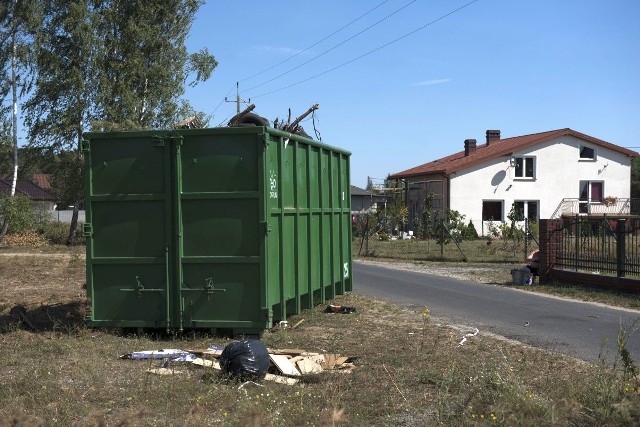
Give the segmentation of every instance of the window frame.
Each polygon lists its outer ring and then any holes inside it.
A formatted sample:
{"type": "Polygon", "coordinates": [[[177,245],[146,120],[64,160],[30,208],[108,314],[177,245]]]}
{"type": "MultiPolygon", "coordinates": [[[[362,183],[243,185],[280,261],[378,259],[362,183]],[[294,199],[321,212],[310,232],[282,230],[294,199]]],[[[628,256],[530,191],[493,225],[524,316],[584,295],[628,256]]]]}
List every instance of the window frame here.
{"type": "Polygon", "coordinates": [[[520,156],[513,156],[514,160],[513,173],[513,180],[536,180],[536,168],[537,160],[536,156],[530,156],[522,155],[520,156]],[[531,176],[527,176],[527,172],[529,171],[528,163],[530,163],[530,168],[531,176]],[[518,176],[518,170],[522,168],[522,176],[518,176]]]}
{"type": "Polygon", "coordinates": [[[591,162],[596,161],[597,161],[597,152],[596,148],[585,144],[581,144],[579,148],[579,161],[591,162]],[[591,157],[583,156],[583,150],[586,150],[584,149],[591,150],[593,155],[591,157]]]}
{"type": "Polygon", "coordinates": [[[540,200],[518,199],[512,203],[522,205],[523,213],[524,218],[534,222],[538,222],[540,212],[539,208],[540,200]]]}
{"type": "Polygon", "coordinates": [[[482,200],[482,221],[486,222],[490,221],[497,222],[504,222],[505,213],[504,212],[504,200],[482,200]],[[500,205],[500,218],[487,218],[485,215],[485,204],[487,203],[498,204],[500,205]]]}

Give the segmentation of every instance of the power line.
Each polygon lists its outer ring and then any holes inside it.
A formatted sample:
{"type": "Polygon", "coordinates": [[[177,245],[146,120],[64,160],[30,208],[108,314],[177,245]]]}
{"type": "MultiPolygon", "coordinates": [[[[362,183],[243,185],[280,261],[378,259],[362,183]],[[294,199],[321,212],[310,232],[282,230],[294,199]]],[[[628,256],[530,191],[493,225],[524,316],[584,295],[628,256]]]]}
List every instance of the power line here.
{"type": "Polygon", "coordinates": [[[253,96],[251,98],[256,98],[273,94],[279,92],[306,82],[322,76],[343,67],[359,60],[388,46],[406,38],[454,14],[478,1],[479,0],[473,0],[450,12],[403,35],[361,55],[334,67],[310,77],[273,91],[253,96]]]}
{"type": "Polygon", "coordinates": [[[368,11],[341,27],[337,30],[315,43],[280,62],[272,66],[254,74],[238,81],[241,82],[251,79],[271,70],[285,63],[318,45],[319,44],[345,29],[369,14],[383,5],[390,0],[386,0],[384,1],[368,11]]]}
{"type": "Polygon", "coordinates": [[[332,51],[345,44],[393,16],[417,1],[418,0],[413,0],[366,28],[328,49],[316,56],[299,65],[264,82],[243,91],[241,93],[247,92],[262,86],[280,78],[300,68],[332,51]]]}
{"type": "Polygon", "coordinates": [[[211,113],[211,116],[215,115],[214,114],[220,106],[224,103],[226,99],[234,89],[234,86],[232,86],[225,96],[220,102],[214,109],[211,113]]]}

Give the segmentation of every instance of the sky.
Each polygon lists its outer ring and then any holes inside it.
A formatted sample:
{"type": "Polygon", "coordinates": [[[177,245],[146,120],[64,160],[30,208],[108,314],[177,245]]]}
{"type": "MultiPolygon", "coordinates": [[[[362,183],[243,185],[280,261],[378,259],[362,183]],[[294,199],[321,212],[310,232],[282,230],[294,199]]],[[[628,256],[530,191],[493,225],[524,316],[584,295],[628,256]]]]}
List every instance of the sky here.
{"type": "MultiPolygon", "coordinates": [[[[487,129],[499,129],[504,138],[563,128],[569,128],[640,152],[640,0],[330,0],[318,1],[282,0],[271,2],[252,0],[238,2],[209,0],[200,8],[186,44],[191,53],[206,47],[220,63],[208,81],[188,90],[184,96],[196,109],[212,116],[210,126],[224,123],[236,112],[236,99],[236,83],[242,100],[256,105],[255,112],[270,120],[299,116],[316,102],[315,127],[323,143],[351,151],[351,184],[365,188],[369,176],[376,185],[387,176],[465,149],[464,139],[475,138],[481,145],[487,129]]],[[[311,119],[302,123],[307,133],[317,139],[311,119]]]]}

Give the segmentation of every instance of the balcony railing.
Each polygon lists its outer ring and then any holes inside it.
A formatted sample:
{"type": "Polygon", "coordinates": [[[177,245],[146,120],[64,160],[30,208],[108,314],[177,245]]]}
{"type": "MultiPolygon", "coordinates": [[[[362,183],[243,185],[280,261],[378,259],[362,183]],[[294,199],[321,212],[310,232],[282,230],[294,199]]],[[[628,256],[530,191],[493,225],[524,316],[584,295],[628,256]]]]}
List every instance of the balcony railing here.
{"type": "Polygon", "coordinates": [[[598,201],[588,200],[584,200],[576,198],[566,198],[562,200],[552,215],[550,219],[565,217],[572,217],[577,215],[600,216],[617,216],[640,215],[640,199],[624,198],[617,198],[609,197],[598,201]]]}

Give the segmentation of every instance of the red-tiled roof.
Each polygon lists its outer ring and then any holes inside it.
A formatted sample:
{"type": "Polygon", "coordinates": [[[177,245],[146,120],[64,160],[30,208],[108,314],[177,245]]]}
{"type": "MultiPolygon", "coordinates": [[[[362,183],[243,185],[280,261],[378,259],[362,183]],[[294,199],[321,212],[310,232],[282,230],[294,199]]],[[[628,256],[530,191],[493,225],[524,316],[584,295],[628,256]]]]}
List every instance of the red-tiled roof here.
{"type": "MultiPolygon", "coordinates": [[[[16,194],[23,194],[29,196],[30,199],[34,201],[57,201],[59,198],[51,193],[28,180],[18,180],[16,184],[16,194]]],[[[0,179],[0,194],[10,194],[11,188],[11,181],[9,180],[0,179]]]]}
{"type": "Polygon", "coordinates": [[[477,146],[475,151],[466,156],[464,150],[431,162],[427,163],[390,175],[391,179],[405,178],[412,176],[436,173],[449,174],[469,167],[487,160],[507,155],[526,148],[563,136],[569,135],[632,157],[640,157],[639,153],[590,136],[573,130],[569,128],[555,130],[521,136],[491,141],[489,145],[485,144],[477,146]]]}
{"type": "Polygon", "coordinates": [[[41,188],[46,190],[50,190],[51,186],[50,182],[51,174],[37,173],[38,174],[33,174],[31,181],[35,184],[41,188]]]}

